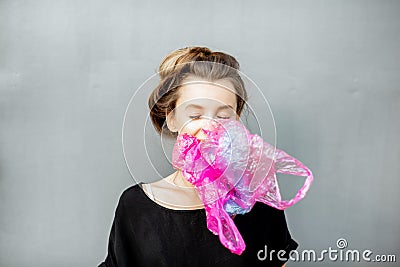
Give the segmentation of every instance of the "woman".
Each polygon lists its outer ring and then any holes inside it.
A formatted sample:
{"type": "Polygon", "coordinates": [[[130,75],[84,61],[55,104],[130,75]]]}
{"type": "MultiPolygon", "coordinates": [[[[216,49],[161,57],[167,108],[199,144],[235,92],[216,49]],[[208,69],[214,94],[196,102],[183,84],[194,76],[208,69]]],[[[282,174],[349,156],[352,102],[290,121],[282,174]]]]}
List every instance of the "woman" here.
{"type": "MultiPolygon", "coordinates": [[[[107,258],[99,265],[104,267],[125,266],[273,266],[285,266],[289,252],[297,248],[298,244],[292,239],[287,226],[284,211],[276,209],[257,201],[250,212],[234,216],[234,221],[246,244],[246,248],[241,255],[234,254],[221,244],[218,237],[207,228],[204,206],[191,183],[186,180],[181,171],[181,169],[156,182],[147,184],[140,183],[126,189],[120,197],[110,234],[107,258]],[[278,254],[279,249],[286,253],[278,254]]],[[[238,73],[239,65],[235,58],[225,53],[212,51],[204,47],[188,47],[170,53],[159,66],[160,82],[151,94],[148,101],[151,119],[156,130],[160,133],[169,135],[176,138],[178,134],[187,133],[195,136],[200,140],[205,137],[201,130],[209,119],[239,119],[246,103],[247,95],[243,82],[238,73]]]]}

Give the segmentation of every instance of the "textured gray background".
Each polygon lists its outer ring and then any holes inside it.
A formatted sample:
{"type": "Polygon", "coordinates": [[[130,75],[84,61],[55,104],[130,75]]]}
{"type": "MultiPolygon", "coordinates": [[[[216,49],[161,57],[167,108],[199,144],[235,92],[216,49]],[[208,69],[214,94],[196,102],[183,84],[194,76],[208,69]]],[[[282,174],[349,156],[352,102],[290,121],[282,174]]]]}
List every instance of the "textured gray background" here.
{"type": "MultiPolygon", "coordinates": [[[[0,0],[0,266],[95,266],[105,258],[110,227],[119,196],[133,181],[125,165],[121,143],[121,129],[124,112],[130,98],[138,86],[154,72],[161,59],[172,50],[189,45],[204,45],[233,54],[240,60],[243,72],[250,76],[266,92],[276,119],[278,147],[298,158],[313,170],[315,181],[306,198],[286,211],[291,234],[300,244],[299,249],[333,249],[338,238],[346,238],[351,249],[370,249],[377,253],[400,255],[400,218],[399,214],[400,164],[399,120],[400,104],[400,1],[392,1],[178,1],[34,1],[0,0]]],[[[313,265],[346,266],[344,262],[326,262],[313,265]]],[[[309,266],[307,263],[288,263],[288,266],[309,266]]],[[[283,176],[281,184],[290,186],[290,181],[283,176]]],[[[136,138],[142,138],[140,130],[136,138]]]]}

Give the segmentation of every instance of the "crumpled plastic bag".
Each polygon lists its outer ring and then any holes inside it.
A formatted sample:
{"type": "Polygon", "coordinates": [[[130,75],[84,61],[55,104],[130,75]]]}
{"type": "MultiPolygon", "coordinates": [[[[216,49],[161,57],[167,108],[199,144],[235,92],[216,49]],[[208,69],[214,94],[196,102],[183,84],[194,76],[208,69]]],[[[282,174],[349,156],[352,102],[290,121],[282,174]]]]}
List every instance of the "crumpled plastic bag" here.
{"type": "Polygon", "coordinates": [[[178,135],[173,151],[172,162],[175,169],[180,169],[183,175],[195,188],[205,207],[207,222],[207,228],[214,234],[219,236],[220,242],[233,253],[240,255],[245,249],[245,243],[233,220],[234,215],[248,213],[257,201],[261,202],[277,209],[283,210],[297,202],[305,196],[313,180],[312,172],[303,164],[295,158],[267,143],[260,136],[250,133],[240,121],[227,119],[217,121],[211,120],[202,130],[207,137],[203,141],[194,136],[186,133],[178,135]],[[276,177],[276,173],[288,174],[306,177],[304,184],[293,198],[289,200],[282,200],[276,177]]]}

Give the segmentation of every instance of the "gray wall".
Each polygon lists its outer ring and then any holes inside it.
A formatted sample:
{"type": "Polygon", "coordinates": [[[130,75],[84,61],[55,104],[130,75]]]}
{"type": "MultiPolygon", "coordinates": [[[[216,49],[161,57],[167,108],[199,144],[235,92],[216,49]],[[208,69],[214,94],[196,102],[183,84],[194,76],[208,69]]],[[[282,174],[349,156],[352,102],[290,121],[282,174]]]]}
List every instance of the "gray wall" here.
{"type": "MultiPolygon", "coordinates": [[[[0,266],[97,266],[105,257],[110,227],[119,196],[123,190],[134,183],[125,165],[121,143],[121,128],[125,109],[132,94],[146,78],[153,74],[160,60],[170,51],[189,45],[204,45],[234,54],[240,62],[243,70],[263,89],[269,100],[276,119],[278,147],[298,158],[313,170],[315,182],[305,199],[287,210],[287,219],[292,235],[300,244],[299,250],[336,248],[337,238],[345,238],[352,249],[370,249],[376,254],[395,254],[400,257],[400,218],[398,211],[400,180],[400,144],[398,140],[400,101],[400,1],[394,1],[174,1],[34,1],[0,0],[0,266]]],[[[342,266],[355,264],[327,261],[313,265],[342,266]]],[[[311,263],[292,262],[287,266],[307,266],[311,263]]],[[[290,180],[282,177],[282,185],[290,185],[290,180]]]]}

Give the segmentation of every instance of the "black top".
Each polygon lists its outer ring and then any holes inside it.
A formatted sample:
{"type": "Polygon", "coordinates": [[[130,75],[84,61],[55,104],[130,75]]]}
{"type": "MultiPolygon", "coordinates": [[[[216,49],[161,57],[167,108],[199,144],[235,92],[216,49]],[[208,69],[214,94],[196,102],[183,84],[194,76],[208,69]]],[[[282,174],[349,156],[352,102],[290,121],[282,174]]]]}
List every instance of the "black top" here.
{"type": "Polygon", "coordinates": [[[109,237],[108,252],[105,260],[98,267],[169,266],[227,266],[231,267],[238,266],[282,266],[285,261],[278,260],[277,255],[278,250],[286,250],[286,254],[279,254],[280,258],[284,257],[288,258],[288,253],[299,245],[292,239],[288,229],[284,212],[259,202],[254,205],[251,211],[243,215],[236,215],[234,221],[246,244],[246,248],[240,256],[231,252],[220,243],[218,236],[213,234],[207,227],[205,209],[187,210],[175,210],[159,205],[148,197],[140,186],[137,184],[126,189],[120,197],[116,210],[109,237]],[[273,260],[269,260],[269,254],[273,255],[273,260]],[[262,258],[259,261],[257,254],[262,258]],[[275,253],[269,252],[275,249],[275,253]]]}

